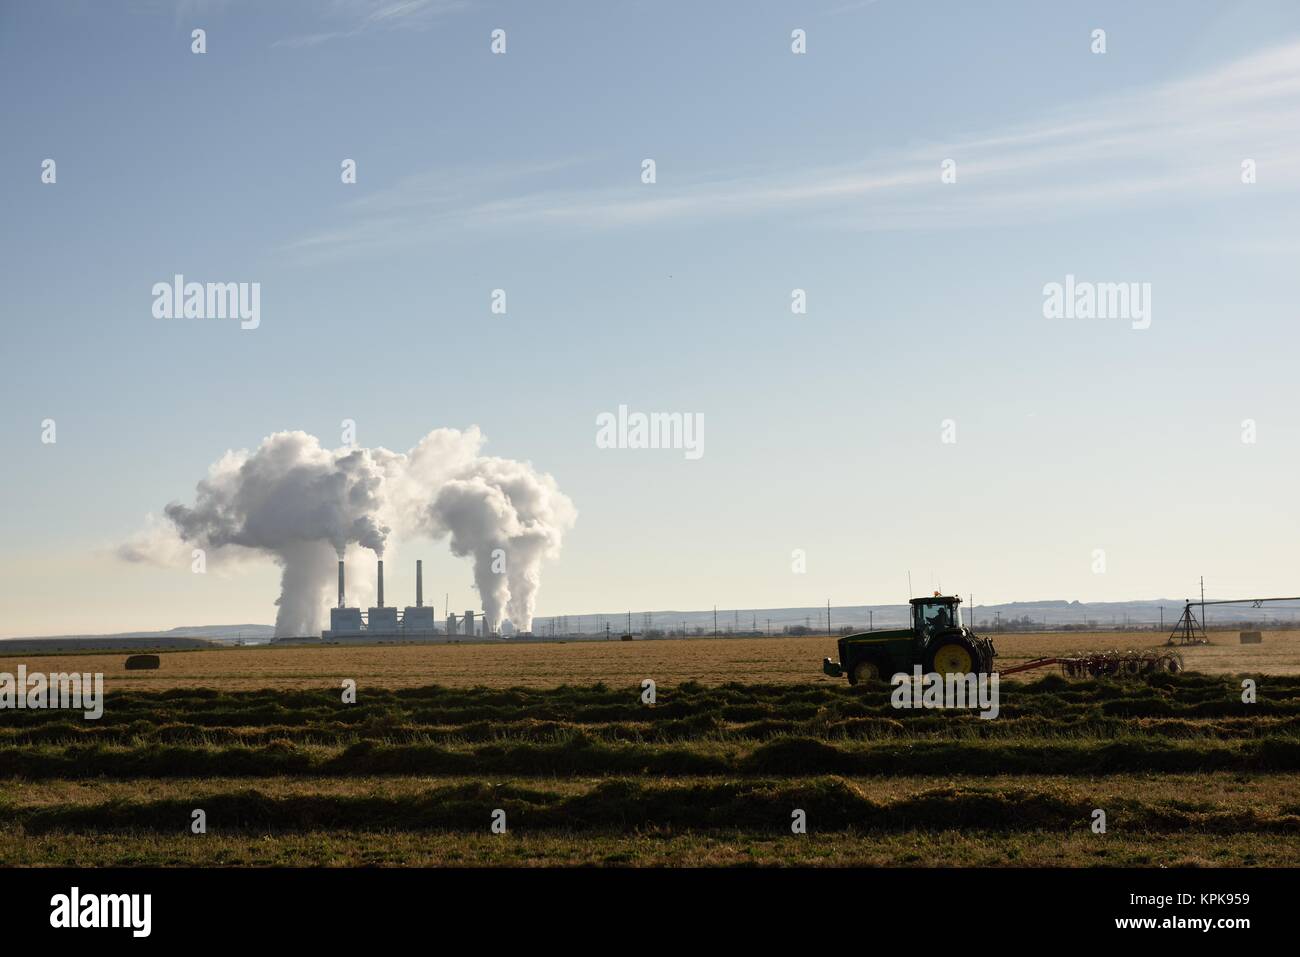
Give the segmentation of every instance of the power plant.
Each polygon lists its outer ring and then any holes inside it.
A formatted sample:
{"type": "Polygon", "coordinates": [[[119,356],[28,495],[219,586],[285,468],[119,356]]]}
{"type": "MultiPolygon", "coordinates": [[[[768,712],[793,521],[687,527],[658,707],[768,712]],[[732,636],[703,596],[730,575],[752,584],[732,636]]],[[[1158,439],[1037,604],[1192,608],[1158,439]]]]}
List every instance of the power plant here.
{"type": "MultiPolygon", "coordinates": [[[[461,634],[475,636],[475,611],[467,610],[461,622],[449,611],[444,632],[437,628],[434,608],[423,604],[422,561],[416,560],[416,601],[414,606],[406,606],[400,613],[397,607],[384,605],[384,563],[381,558],[377,563],[377,604],[364,611],[359,607],[351,607],[346,604],[344,561],[338,561],[338,605],[330,610],[330,627],[321,634],[322,640],[352,640],[356,641],[429,639],[439,636],[447,639],[461,634]]],[[[487,633],[485,618],[482,637],[492,637],[487,633]]]]}

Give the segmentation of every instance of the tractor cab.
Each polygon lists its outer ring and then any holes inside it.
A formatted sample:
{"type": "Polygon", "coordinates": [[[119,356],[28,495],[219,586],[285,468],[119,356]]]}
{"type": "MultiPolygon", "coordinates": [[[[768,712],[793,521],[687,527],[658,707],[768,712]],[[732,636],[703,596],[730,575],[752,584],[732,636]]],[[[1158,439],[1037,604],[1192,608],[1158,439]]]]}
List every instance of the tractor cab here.
{"type": "Polygon", "coordinates": [[[944,596],[936,592],[933,597],[911,599],[913,632],[919,637],[930,637],[953,629],[962,630],[962,624],[960,606],[961,598],[957,596],[944,596]]]}

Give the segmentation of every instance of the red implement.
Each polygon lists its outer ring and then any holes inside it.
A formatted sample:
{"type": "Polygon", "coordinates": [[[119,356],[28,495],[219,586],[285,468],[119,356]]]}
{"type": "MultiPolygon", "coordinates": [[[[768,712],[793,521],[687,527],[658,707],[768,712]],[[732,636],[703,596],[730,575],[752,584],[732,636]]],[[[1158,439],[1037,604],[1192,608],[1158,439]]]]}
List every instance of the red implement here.
{"type": "Polygon", "coordinates": [[[999,670],[999,676],[1006,676],[1030,670],[1059,664],[1064,675],[1072,678],[1122,676],[1136,676],[1157,673],[1177,673],[1186,669],[1181,654],[1172,651],[1162,652],[1134,652],[1111,652],[1069,657],[1054,657],[1037,659],[1009,668],[999,670]]]}

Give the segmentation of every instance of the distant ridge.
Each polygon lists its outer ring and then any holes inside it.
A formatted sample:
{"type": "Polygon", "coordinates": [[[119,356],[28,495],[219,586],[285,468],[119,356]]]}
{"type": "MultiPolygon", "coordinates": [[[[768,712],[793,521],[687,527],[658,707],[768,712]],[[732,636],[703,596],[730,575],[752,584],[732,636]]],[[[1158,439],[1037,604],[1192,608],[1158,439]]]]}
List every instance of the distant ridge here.
{"type": "Polygon", "coordinates": [[[99,649],[128,648],[206,648],[246,641],[260,643],[269,641],[274,634],[274,626],[255,624],[238,624],[234,625],[183,626],[164,631],[99,634],[75,634],[0,638],[0,654],[29,651],[48,651],[59,645],[75,648],[99,649]]]}

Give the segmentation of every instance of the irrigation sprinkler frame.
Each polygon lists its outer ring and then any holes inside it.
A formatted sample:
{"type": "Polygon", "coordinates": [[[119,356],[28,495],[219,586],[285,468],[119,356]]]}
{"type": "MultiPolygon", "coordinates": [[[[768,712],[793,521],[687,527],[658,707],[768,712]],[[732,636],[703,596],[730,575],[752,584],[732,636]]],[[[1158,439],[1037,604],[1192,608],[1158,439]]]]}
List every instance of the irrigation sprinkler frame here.
{"type": "Polygon", "coordinates": [[[1191,645],[1210,644],[1205,624],[1205,607],[1211,605],[1240,604],[1250,604],[1257,609],[1267,602],[1300,601],[1300,597],[1273,597],[1271,598],[1254,598],[1211,600],[1202,599],[1194,602],[1187,598],[1184,610],[1166,642],[1167,645],[1191,645]],[[1201,608],[1201,616],[1198,620],[1192,608],[1198,604],[1201,608]]]}

